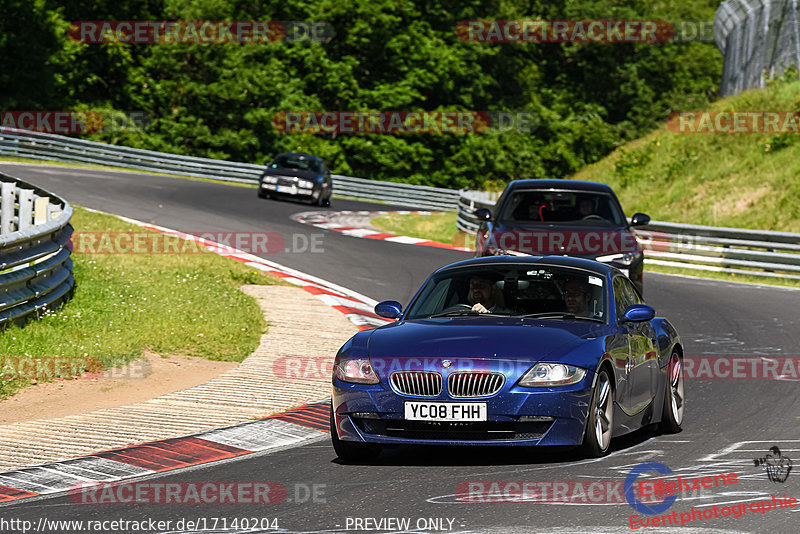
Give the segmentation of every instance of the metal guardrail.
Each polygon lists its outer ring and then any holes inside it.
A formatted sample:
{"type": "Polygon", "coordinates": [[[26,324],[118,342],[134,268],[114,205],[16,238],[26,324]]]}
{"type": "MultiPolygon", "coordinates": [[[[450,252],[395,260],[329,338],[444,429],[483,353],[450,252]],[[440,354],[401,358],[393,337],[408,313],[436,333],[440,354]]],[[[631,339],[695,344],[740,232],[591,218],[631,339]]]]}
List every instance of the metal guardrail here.
{"type": "Polygon", "coordinates": [[[74,287],[70,240],[73,230],[69,222],[73,212],[71,206],[64,200],[36,186],[4,174],[0,173],[0,328],[13,323],[22,324],[28,317],[56,307],[72,295],[74,287]]]}
{"type": "MultiPolygon", "coordinates": [[[[722,272],[766,277],[800,279],[800,234],[794,233],[685,224],[657,221],[651,221],[649,225],[635,228],[637,238],[644,248],[646,263],[702,271],[722,272]]],[[[494,202],[475,192],[462,192],[459,201],[457,225],[460,230],[473,234],[477,232],[479,224],[473,213],[475,209],[482,207],[493,209],[494,202]]]]}
{"type": "Polygon", "coordinates": [[[500,193],[490,193],[478,191],[465,191],[461,190],[458,201],[457,229],[467,233],[476,234],[481,222],[474,216],[474,211],[480,208],[486,208],[492,210],[500,193]]]}
{"type": "MultiPolygon", "coordinates": [[[[65,136],[0,127],[0,154],[37,159],[77,163],[95,164],[177,175],[212,179],[233,182],[257,184],[263,170],[263,165],[178,155],[77,139],[65,136]]],[[[332,175],[334,194],[372,200],[376,200],[415,208],[452,211],[457,209],[458,191],[440,188],[332,175]]]]}
{"type": "Polygon", "coordinates": [[[459,191],[455,190],[425,186],[380,181],[337,175],[333,175],[333,189],[336,194],[397,204],[413,207],[433,210],[456,211],[459,197],[459,191]]]}

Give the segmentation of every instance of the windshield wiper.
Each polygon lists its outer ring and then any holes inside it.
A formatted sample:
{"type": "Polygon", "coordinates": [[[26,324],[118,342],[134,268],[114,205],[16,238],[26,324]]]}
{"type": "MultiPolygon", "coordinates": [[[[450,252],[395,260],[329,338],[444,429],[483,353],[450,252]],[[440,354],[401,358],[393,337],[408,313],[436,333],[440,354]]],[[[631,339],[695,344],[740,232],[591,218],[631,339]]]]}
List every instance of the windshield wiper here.
{"type": "Polygon", "coordinates": [[[459,310],[457,311],[441,312],[428,316],[428,318],[448,317],[461,316],[467,316],[486,315],[474,310],[459,310]]]}
{"type": "Polygon", "coordinates": [[[603,323],[602,319],[594,317],[581,317],[569,312],[541,312],[539,313],[533,313],[518,315],[514,317],[531,318],[550,318],[574,320],[584,320],[603,323]]]}
{"type": "Polygon", "coordinates": [[[488,312],[482,313],[475,310],[457,310],[459,311],[442,312],[428,316],[428,318],[452,317],[459,316],[468,316],[507,317],[516,317],[508,313],[504,313],[488,312]]]}

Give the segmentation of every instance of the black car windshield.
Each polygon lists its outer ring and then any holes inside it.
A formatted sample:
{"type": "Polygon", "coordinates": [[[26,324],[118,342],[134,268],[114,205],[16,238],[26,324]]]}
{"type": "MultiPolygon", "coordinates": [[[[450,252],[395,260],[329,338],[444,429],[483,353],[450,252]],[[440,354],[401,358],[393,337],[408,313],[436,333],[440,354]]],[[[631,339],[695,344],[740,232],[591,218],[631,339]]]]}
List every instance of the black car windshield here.
{"type": "Polygon", "coordinates": [[[578,191],[522,190],[513,193],[504,205],[500,218],[501,222],[508,224],[552,225],[609,226],[620,227],[625,225],[625,220],[617,202],[610,195],[600,192],[578,191]]]}
{"type": "Polygon", "coordinates": [[[320,165],[317,160],[302,156],[290,155],[280,155],[274,159],[271,165],[272,168],[279,168],[299,170],[308,170],[314,172],[320,172],[320,165]]]}
{"type": "Polygon", "coordinates": [[[406,316],[407,320],[435,317],[508,315],[552,318],[568,320],[593,320],[605,322],[606,314],[606,300],[603,277],[580,269],[536,264],[516,265],[478,265],[448,270],[434,275],[428,280],[418,296],[411,305],[406,316]]]}

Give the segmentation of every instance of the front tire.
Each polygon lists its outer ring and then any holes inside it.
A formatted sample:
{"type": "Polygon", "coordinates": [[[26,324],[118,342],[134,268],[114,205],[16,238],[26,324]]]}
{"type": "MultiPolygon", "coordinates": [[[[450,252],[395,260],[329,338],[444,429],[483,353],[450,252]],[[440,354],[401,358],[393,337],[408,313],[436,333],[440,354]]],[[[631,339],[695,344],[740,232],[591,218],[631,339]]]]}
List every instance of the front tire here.
{"type": "Polygon", "coordinates": [[[347,463],[354,462],[364,462],[373,460],[380,454],[380,447],[370,444],[354,443],[340,440],[337,432],[332,406],[330,416],[330,427],[332,443],[334,449],[339,459],[347,463]]]}
{"type": "Polygon", "coordinates": [[[683,367],[682,360],[677,352],[673,352],[667,365],[667,372],[666,389],[661,423],[660,428],[663,433],[676,433],[681,431],[684,414],[685,403],[683,367]]]}
{"type": "Polygon", "coordinates": [[[270,198],[267,192],[265,191],[260,187],[259,186],[258,193],[258,197],[262,199],[270,198]]]}
{"type": "Polygon", "coordinates": [[[582,447],[585,454],[593,458],[605,456],[609,452],[613,428],[614,394],[614,390],[607,369],[601,369],[598,374],[589,409],[582,447]]]}

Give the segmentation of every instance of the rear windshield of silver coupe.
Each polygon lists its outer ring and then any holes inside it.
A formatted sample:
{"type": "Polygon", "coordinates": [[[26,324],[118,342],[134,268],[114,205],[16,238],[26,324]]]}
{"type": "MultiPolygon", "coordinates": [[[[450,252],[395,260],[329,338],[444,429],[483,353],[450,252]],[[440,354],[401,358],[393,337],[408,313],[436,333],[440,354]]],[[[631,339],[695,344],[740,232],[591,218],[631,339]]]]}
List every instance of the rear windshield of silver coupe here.
{"type": "Polygon", "coordinates": [[[616,202],[609,194],[587,191],[548,191],[524,190],[514,192],[504,206],[499,220],[507,224],[546,224],[592,226],[610,226],[619,227],[627,224],[616,202]]]}

